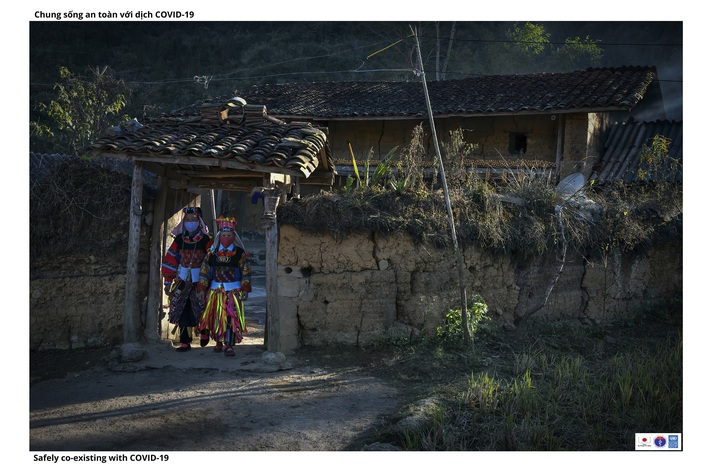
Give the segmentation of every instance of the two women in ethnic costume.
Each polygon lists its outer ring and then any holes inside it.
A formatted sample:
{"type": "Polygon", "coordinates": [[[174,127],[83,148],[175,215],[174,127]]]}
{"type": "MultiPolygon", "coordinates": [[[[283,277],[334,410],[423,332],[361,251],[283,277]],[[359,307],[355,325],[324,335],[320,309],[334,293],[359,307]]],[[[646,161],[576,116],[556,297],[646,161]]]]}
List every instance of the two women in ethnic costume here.
{"type": "Polygon", "coordinates": [[[169,298],[169,322],[180,328],[180,344],[176,351],[187,351],[191,349],[192,332],[197,327],[200,332],[200,345],[204,348],[209,342],[210,337],[216,341],[215,351],[220,352],[224,349],[225,355],[234,356],[233,346],[242,341],[246,328],[243,302],[251,291],[251,272],[247,254],[241,240],[237,238],[235,218],[217,218],[218,231],[217,238],[213,239],[203,219],[200,207],[188,207],[183,210],[183,219],[172,232],[174,239],[163,260],[161,271],[164,278],[165,292],[169,298]]]}

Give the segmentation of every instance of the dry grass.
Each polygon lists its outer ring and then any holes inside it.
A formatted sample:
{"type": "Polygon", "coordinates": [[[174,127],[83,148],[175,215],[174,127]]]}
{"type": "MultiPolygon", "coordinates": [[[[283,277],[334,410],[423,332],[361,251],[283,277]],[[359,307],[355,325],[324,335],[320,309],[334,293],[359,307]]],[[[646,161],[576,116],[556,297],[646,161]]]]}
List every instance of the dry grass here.
{"type": "MultiPolygon", "coordinates": [[[[678,238],[682,231],[682,186],[677,184],[588,186],[572,199],[564,201],[557,193],[549,162],[493,160],[476,159],[477,145],[464,142],[462,130],[457,130],[442,145],[442,163],[447,180],[459,244],[464,247],[473,244],[492,252],[510,252],[522,258],[534,257],[559,248],[562,241],[570,252],[575,251],[587,256],[617,248],[627,251],[643,250],[659,240],[678,238]]],[[[419,126],[413,130],[410,143],[398,152],[390,151],[383,179],[370,183],[366,180],[336,192],[288,202],[277,209],[279,221],[310,232],[329,233],[338,240],[352,232],[406,233],[416,242],[441,247],[452,245],[450,225],[437,161],[425,152],[423,129],[419,126]]]]}
{"type": "MultiPolygon", "coordinates": [[[[657,199],[655,192],[643,187],[631,188],[620,186],[604,189],[586,189],[585,194],[595,205],[595,221],[591,221],[588,215],[571,205],[564,205],[559,221],[556,214],[557,197],[552,183],[536,180],[521,188],[512,189],[505,183],[493,183],[480,180],[450,190],[457,232],[462,247],[473,244],[493,252],[510,252],[524,258],[537,256],[558,248],[562,230],[571,250],[586,254],[618,247],[625,251],[641,250],[660,240],[678,238],[682,233],[682,189],[677,187],[667,190],[667,198],[657,199]],[[498,198],[501,193],[523,200],[521,205],[507,203],[498,198]]],[[[279,223],[292,225],[304,231],[330,234],[338,240],[352,232],[405,233],[418,243],[442,247],[451,245],[450,229],[442,191],[422,188],[401,192],[378,187],[361,189],[356,192],[324,194],[291,201],[278,208],[279,223]]]]}
{"type": "MultiPolygon", "coordinates": [[[[77,157],[65,158],[46,163],[41,176],[30,183],[30,210],[31,214],[30,237],[30,250],[33,258],[44,256],[86,251],[90,247],[94,253],[126,244],[131,190],[131,175],[111,170],[100,161],[87,160],[77,157]]],[[[145,195],[150,194],[146,188],[145,195]]]]}
{"type": "MultiPolygon", "coordinates": [[[[582,190],[586,207],[580,205],[578,200],[564,202],[559,213],[555,209],[561,202],[547,166],[533,163],[495,161],[505,173],[494,180],[479,168],[471,168],[475,146],[465,143],[458,132],[443,144],[444,162],[457,234],[460,246],[474,245],[492,252],[509,252],[521,258],[535,257],[559,248],[562,241],[572,250],[589,257],[618,247],[626,252],[642,250],[663,239],[679,239],[682,234],[682,184],[590,186],[582,190]]],[[[338,240],[354,232],[405,233],[418,243],[441,247],[452,246],[450,223],[435,161],[425,153],[420,126],[413,131],[411,142],[398,153],[392,152],[386,168],[378,170],[378,179],[341,190],[289,201],[278,208],[278,221],[305,231],[330,234],[338,240]]],[[[30,235],[33,255],[80,250],[90,240],[95,247],[107,248],[125,240],[131,184],[130,175],[109,170],[98,162],[78,158],[55,165],[50,172],[30,183],[30,201],[32,220],[30,235]]]]}

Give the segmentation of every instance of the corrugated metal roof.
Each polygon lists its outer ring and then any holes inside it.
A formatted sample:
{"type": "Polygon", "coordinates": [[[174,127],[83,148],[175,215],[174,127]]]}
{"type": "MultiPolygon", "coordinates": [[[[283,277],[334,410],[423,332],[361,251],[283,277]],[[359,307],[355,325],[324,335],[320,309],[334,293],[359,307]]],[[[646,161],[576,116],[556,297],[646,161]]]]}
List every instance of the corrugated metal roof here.
{"type": "Polygon", "coordinates": [[[612,125],[605,146],[604,154],[590,176],[590,180],[594,180],[596,184],[604,184],[619,181],[630,183],[655,182],[661,180],[668,182],[682,182],[682,151],[683,143],[682,122],[665,120],[659,120],[654,122],[640,122],[618,123],[612,125]],[[664,159],[663,166],[656,171],[651,169],[645,164],[641,162],[641,153],[644,147],[650,147],[656,135],[669,139],[670,143],[668,154],[668,159],[664,159]]]}
{"type": "MultiPolygon", "coordinates": [[[[506,113],[557,113],[576,110],[595,111],[630,110],[641,100],[656,76],[655,67],[620,67],[616,68],[594,68],[564,73],[540,73],[536,74],[484,76],[457,80],[432,81],[427,84],[433,112],[436,116],[497,114],[506,113]]],[[[264,104],[273,116],[290,117],[326,118],[395,117],[410,118],[423,117],[427,114],[421,80],[415,78],[407,82],[386,82],[354,81],[257,85],[239,91],[235,94],[246,98],[251,102],[264,104]]]]}

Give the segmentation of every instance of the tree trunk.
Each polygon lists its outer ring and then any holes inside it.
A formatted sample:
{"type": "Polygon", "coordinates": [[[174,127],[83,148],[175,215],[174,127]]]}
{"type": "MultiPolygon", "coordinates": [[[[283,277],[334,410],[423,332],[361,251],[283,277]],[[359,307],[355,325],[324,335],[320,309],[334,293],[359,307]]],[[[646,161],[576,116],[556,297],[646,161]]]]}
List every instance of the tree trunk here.
{"type": "Polygon", "coordinates": [[[441,73],[441,80],[445,80],[446,76],[446,72],[450,56],[455,34],[455,30],[456,22],[453,22],[450,35],[448,47],[441,73]]]}

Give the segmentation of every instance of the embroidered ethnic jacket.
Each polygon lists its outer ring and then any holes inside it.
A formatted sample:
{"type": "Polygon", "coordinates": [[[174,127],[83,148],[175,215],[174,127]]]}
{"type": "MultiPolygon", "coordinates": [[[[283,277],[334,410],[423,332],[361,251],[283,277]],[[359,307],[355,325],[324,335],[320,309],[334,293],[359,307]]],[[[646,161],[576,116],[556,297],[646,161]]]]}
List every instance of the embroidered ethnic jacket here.
{"type": "Polygon", "coordinates": [[[233,245],[229,249],[217,251],[213,253],[209,250],[201,266],[198,290],[207,289],[216,286],[220,283],[224,283],[224,288],[233,287],[233,283],[240,283],[240,290],[244,292],[251,292],[251,270],[248,255],[242,248],[233,245]]]}
{"type": "MultiPolygon", "coordinates": [[[[186,234],[176,235],[163,260],[161,270],[165,285],[169,286],[180,273],[180,267],[187,268],[192,270],[199,269],[213,241],[212,236],[198,232],[196,236],[190,237],[186,234]]],[[[192,282],[198,282],[195,277],[192,282]]]]}

